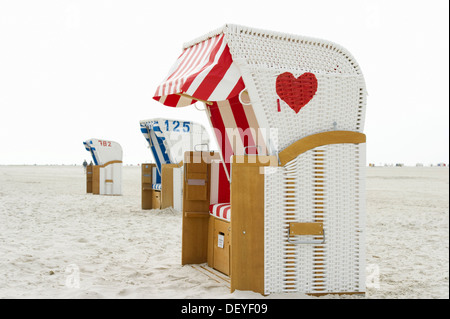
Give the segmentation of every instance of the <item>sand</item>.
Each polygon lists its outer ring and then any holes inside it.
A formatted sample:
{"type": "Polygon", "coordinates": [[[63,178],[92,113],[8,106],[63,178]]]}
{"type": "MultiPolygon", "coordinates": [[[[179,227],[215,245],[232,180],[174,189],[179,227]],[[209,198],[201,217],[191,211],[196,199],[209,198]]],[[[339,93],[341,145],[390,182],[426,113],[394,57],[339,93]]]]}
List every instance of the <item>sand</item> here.
{"type": "MultiPolygon", "coordinates": [[[[84,169],[80,166],[0,166],[0,298],[300,298],[318,298],[299,294],[276,294],[265,297],[249,291],[235,291],[232,295],[224,284],[206,276],[190,266],[181,266],[181,213],[170,209],[147,211],[140,210],[140,167],[126,165],[123,170],[123,196],[103,196],[86,194],[84,169]]],[[[351,296],[325,296],[321,298],[449,298],[449,168],[431,167],[369,167],[367,171],[367,262],[368,288],[365,297],[351,296]]]]}

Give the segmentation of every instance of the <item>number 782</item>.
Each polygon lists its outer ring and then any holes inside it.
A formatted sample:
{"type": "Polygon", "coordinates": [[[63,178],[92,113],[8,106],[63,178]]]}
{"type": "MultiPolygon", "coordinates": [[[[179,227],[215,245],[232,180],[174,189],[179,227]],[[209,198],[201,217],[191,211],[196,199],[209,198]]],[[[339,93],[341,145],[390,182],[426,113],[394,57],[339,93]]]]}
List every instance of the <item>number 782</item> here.
{"type": "Polygon", "coordinates": [[[110,147],[111,147],[111,141],[104,141],[100,140],[98,141],[101,146],[110,147]]]}

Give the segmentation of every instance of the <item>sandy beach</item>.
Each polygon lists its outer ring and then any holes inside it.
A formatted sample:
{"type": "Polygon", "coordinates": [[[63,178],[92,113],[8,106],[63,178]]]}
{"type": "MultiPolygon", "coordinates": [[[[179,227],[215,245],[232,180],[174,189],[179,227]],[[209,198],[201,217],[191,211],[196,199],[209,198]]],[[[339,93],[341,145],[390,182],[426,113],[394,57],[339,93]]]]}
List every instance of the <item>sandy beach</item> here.
{"type": "MultiPolygon", "coordinates": [[[[318,298],[300,294],[262,296],[249,291],[235,291],[232,295],[224,283],[209,277],[190,266],[181,266],[181,213],[170,209],[159,211],[144,211],[140,209],[140,168],[136,166],[123,166],[123,196],[103,196],[86,194],[84,169],[80,166],[0,166],[0,298],[318,298]]],[[[324,296],[319,298],[449,298],[449,168],[435,167],[367,167],[367,266],[368,288],[365,296],[324,296]]]]}

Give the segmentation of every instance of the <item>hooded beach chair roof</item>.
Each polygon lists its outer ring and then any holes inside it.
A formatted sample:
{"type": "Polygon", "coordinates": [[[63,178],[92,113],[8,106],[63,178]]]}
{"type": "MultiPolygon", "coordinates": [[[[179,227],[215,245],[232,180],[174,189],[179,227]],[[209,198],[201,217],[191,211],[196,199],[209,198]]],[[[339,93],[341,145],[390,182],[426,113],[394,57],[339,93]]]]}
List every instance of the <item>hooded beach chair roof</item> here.
{"type": "Polygon", "coordinates": [[[223,159],[227,162],[232,154],[239,155],[246,153],[274,155],[301,138],[317,133],[335,130],[362,132],[364,127],[366,96],[365,81],[358,64],[349,52],[341,46],[328,41],[228,24],[193,41],[184,44],[182,53],[170,70],[169,74],[157,88],[153,98],[166,106],[177,107],[187,106],[198,101],[206,102],[212,125],[221,135],[217,136],[223,159]],[[230,137],[227,128],[239,128],[248,134],[241,134],[241,140],[230,137]]]}
{"type": "Polygon", "coordinates": [[[183,160],[184,152],[199,149],[205,149],[209,147],[209,137],[207,131],[201,124],[190,121],[182,121],[174,119],[164,119],[159,118],[155,119],[140,120],[140,128],[142,133],[148,142],[156,163],[159,179],[160,177],[162,164],[178,164],[183,160]]]}
{"type": "Polygon", "coordinates": [[[91,153],[93,160],[95,165],[103,165],[109,162],[114,161],[122,161],[123,152],[121,147],[119,143],[112,141],[93,138],[83,142],[85,149],[91,153]]]}

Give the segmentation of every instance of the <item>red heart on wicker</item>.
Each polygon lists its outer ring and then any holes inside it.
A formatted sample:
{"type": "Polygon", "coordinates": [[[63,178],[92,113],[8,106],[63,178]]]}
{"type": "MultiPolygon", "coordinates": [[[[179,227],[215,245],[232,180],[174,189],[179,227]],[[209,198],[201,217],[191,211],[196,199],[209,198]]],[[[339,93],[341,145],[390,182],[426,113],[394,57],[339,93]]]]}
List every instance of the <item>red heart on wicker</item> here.
{"type": "Polygon", "coordinates": [[[297,113],[313,98],[317,90],[318,85],[317,80],[314,74],[308,72],[303,74],[297,78],[294,77],[294,75],[288,72],[286,72],[279,75],[276,80],[276,91],[279,97],[285,102],[297,113]]]}

